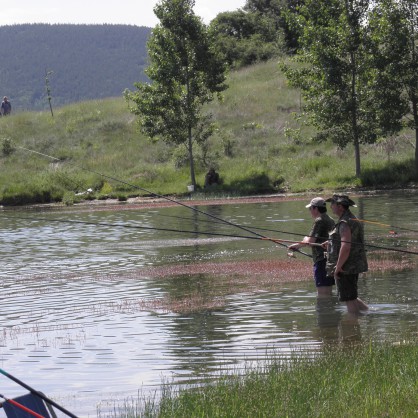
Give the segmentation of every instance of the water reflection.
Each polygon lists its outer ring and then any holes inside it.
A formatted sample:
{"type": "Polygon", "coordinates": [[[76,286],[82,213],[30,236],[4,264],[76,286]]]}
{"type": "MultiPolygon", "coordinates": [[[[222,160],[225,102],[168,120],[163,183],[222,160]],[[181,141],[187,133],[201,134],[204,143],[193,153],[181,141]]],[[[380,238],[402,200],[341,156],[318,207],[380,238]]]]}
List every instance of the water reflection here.
{"type": "MultiPolygon", "coordinates": [[[[244,369],[246,361],[258,361],[274,349],[289,357],[296,349],[309,353],[321,350],[324,344],[343,344],[355,341],[396,340],[400,332],[416,334],[418,284],[415,270],[388,273],[370,272],[359,281],[359,293],[370,306],[370,312],[354,319],[347,316],[345,309],[334,297],[318,299],[313,282],[282,284],[273,290],[257,287],[257,293],[228,285],[230,279],[239,280],[222,273],[222,262],[286,259],[286,251],[268,242],[201,235],[203,231],[240,234],[232,225],[206,219],[200,214],[175,207],[149,210],[96,212],[53,211],[41,214],[42,218],[67,219],[107,224],[99,226],[31,220],[0,218],[0,233],[2,237],[2,293],[0,345],[0,366],[46,393],[80,416],[95,415],[96,405],[123,399],[141,389],[154,391],[165,379],[180,382],[197,382],[207,377],[215,377],[222,371],[244,369]],[[210,261],[219,266],[211,272],[154,278],[147,268],[168,268],[210,261]],[[166,228],[193,231],[189,234],[111,226],[122,225],[166,228]],[[187,311],[166,308],[167,302],[196,304],[187,311]]],[[[301,201],[281,203],[211,206],[201,208],[214,216],[250,227],[255,225],[280,231],[277,237],[298,238],[284,233],[305,234],[312,222],[301,201]]],[[[357,199],[361,216],[418,230],[418,196],[394,195],[390,199],[379,197],[357,199]]],[[[366,224],[366,236],[379,245],[402,247],[417,240],[416,234],[404,232],[395,237],[389,235],[385,227],[366,224]]],[[[22,394],[21,389],[2,378],[2,393],[10,397],[22,394]]],[[[18,211],[33,218],[37,213],[18,211]]],[[[396,262],[405,263],[402,255],[396,262]]]]}
{"type": "Polygon", "coordinates": [[[325,343],[340,343],[357,341],[361,341],[362,337],[361,331],[360,320],[359,316],[348,314],[350,313],[345,312],[338,300],[337,296],[325,297],[317,297],[316,309],[318,332],[317,337],[325,343]]]}

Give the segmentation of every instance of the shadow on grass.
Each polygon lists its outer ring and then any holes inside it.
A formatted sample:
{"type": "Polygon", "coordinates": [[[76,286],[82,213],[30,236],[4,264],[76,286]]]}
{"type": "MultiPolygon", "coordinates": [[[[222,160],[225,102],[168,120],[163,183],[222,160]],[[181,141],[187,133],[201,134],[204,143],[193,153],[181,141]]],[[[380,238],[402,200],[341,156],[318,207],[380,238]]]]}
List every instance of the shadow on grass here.
{"type": "Polygon", "coordinates": [[[258,174],[251,174],[250,176],[232,181],[231,183],[223,185],[222,188],[224,191],[229,192],[236,193],[240,195],[251,195],[271,193],[277,192],[277,188],[267,174],[263,173],[258,174]]]}
{"type": "Polygon", "coordinates": [[[406,184],[417,179],[415,175],[414,159],[401,162],[387,162],[381,167],[363,169],[361,177],[361,182],[363,186],[374,186],[395,185],[397,186],[406,184]]]}

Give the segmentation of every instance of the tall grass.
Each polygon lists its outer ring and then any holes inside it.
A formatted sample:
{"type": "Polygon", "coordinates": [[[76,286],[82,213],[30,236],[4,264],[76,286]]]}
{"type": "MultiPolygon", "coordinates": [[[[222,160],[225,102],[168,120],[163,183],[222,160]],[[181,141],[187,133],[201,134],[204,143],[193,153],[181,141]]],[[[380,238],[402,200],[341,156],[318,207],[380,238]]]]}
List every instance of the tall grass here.
{"type": "MultiPolygon", "coordinates": [[[[359,179],[355,178],[354,155],[352,146],[340,151],[331,143],[315,144],[308,139],[314,134],[311,128],[299,124],[292,115],[300,109],[300,92],[287,86],[275,60],[233,72],[228,77],[229,88],[225,93],[223,101],[210,104],[207,109],[214,117],[218,127],[205,149],[195,146],[196,172],[198,185],[203,186],[205,173],[210,165],[217,168],[223,181],[222,185],[205,191],[197,189],[203,194],[242,195],[263,193],[317,191],[362,186],[404,185],[413,180],[412,149],[412,131],[407,131],[400,137],[386,146],[384,140],[377,145],[361,145],[363,176],[359,179]]],[[[44,112],[23,112],[0,119],[0,146],[4,146],[0,158],[0,203],[4,204],[58,201],[91,188],[95,198],[119,197],[123,198],[146,194],[141,187],[159,194],[186,195],[190,177],[186,147],[169,145],[163,141],[151,142],[138,131],[135,116],[131,114],[125,101],[120,97],[74,104],[57,109],[52,118],[46,101],[44,112]],[[19,146],[52,156],[57,160],[22,150],[19,146]],[[101,174],[125,181],[125,183],[104,178],[101,174]]]]}
{"type": "Polygon", "coordinates": [[[296,355],[290,359],[278,356],[270,359],[267,366],[249,370],[243,375],[228,375],[204,386],[187,388],[177,391],[171,386],[164,387],[161,399],[157,402],[155,398],[132,400],[115,412],[115,416],[134,417],[171,417],[298,417],[415,417],[418,410],[418,366],[416,360],[418,352],[417,344],[410,343],[394,345],[387,343],[359,345],[333,346],[328,348],[325,353],[314,358],[308,358],[296,355]]]}

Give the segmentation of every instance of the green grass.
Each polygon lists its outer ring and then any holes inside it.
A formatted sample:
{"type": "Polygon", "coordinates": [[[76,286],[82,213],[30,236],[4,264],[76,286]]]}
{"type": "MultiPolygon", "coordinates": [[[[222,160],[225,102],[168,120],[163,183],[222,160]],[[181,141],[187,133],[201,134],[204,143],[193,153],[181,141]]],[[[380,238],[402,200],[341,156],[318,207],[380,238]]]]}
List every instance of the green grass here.
{"type": "Polygon", "coordinates": [[[295,355],[290,359],[280,355],[270,358],[266,367],[254,369],[250,369],[243,375],[231,375],[223,376],[214,383],[198,387],[191,387],[177,391],[170,385],[163,388],[162,398],[157,402],[152,398],[127,401],[121,409],[115,412],[115,416],[172,418],[177,417],[234,417],[238,418],[251,417],[326,417],[416,417],[418,412],[418,366],[416,361],[418,349],[414,342],[397,344],[381,343],[377,344],[333,346],[328,348],[326,352],[310,359],[295,355]]]}
{"type": "MultiPolygon", "coordinates": [[[[327,191],[357,187],[403,186],[413,180],[413,131],[405,131],[393,147],[393,138],[386,147],[384,141],[376,145],[361,145],[363,176],[359,179],[355,177],[354,151],[351,146],[341,151],[331,143],[316,144],[308,140],[314,132],[311,128],[299,125],[292,114],[300,108],[300,94],[296,89],[289,88],[275,60],[233,72],[228,77],[229,88],[225,93],[223,102],[213,102],[207,110],[212,113],[218,129],[210,139],[206,151],[195,146],[196,173],[198,185],[203,186],[205,173],[211,164],[217,168],[223,181],[223,185],[208,191],[198,190],[198,195],[245,195],[282,192],[327,191]]],[[[45,112],[22,112],[0,119],[0,145],[4,151],[0,155],[0,204],[43,203],[53,201],[77,201],[76,193],[92,188],[94,198],[118,197],[123,198],[148,194],[144,189],[160,194],[185,195],[191,180],[185,146],[175,147],[162,142],[151,142],[138,131],[135,116],[130,113],[126,102],[121,97],[75,104],[56,109],[52,118],[45,101],[45,112]],[[57,160],[22,150],[19,146],[52,156],[57,160]],[[11,154],[10,145],[16,150],[11,154]]]]}

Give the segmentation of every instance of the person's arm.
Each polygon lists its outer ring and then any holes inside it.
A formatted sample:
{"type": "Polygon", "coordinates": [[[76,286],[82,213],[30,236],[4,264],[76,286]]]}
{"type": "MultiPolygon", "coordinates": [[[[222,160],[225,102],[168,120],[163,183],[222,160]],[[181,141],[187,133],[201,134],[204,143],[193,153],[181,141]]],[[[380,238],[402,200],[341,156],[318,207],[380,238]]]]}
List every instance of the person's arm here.
{"type": "Polygon", "coordinates": [[[296,250],[305,245],[309,245],[311,243],[315,243],[316,241],[316,237],[309,236],[305,236],[301,242],[296,243],[289,246],[289,249],[294,250],[296,250]]]}
{"type": "Polygon", "coordinates": [[[340,250],[334,273],[334,276],[338,276],[342,272],[343,274],[343,267],[349,256],[351,249],[351,230],[346,222],[341,222],[339,230],[341,238],[341,246],[340,250]]]}

